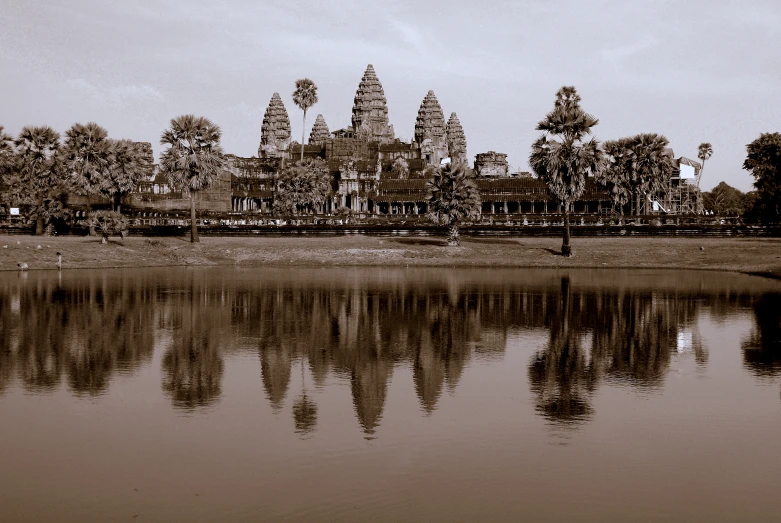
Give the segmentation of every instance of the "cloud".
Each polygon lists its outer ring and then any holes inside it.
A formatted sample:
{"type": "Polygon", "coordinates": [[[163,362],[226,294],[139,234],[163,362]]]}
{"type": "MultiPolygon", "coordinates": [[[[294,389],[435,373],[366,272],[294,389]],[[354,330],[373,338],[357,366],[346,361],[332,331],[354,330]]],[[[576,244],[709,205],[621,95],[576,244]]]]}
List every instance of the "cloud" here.
{"type": "Polygon", "coordinates": [[[654,36],[647,36],[641,40],[625,45],[601,50],[600,54],[603,60],[610,61],[616,61],[628,58],[634,55],[655,47],[659,42],[654,36]]]}
{"type": "Polygon", "coordinates": [[[146,84],[142,84],[138,85],[134,84],[110,87],[106,88],[97,86],[82,78],[68,79],[66,83],[72,90],[79,92],[83,97],[87,98],[96,103],[103,105],[124,105],[140,101],[160,100],[164,98],[163,94],[153,86],[146,84]]]}

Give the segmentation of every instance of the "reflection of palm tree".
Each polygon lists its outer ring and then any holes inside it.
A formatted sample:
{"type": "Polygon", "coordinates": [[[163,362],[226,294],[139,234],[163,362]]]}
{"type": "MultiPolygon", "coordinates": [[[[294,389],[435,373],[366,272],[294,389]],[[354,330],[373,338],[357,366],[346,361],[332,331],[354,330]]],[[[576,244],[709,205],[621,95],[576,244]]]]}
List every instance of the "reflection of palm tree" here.
{"type": "Polygon", "coordinates": [[[549,319],[550,337],[546,349],[535,356],[529,367],[529,377],[532,390],[537,397],[537,410],[550,421],[567,425],[580,422],[590,417],[594,412],[589,403],[589,398],[594,386],[592,370],[586,361],[582,346],[583,325],[578,322],[577,315],[573,313],[572,300],[570,294],[570,283],[568,278],[561,278],[561,297],[560,302],[549,307],[549,319]]]}
{"type": "Polygon", "coordinates": [[[302,355],[300,361],[302,388],[302,394],[295,402],[293,406],[293,413],[295,429],[296,433],[304,435],[314,432],[317,422],[317,407],[315,403],[307,397],[304,369],[304,359],[302,355]]]}
{"type": "Polygon", "coordinates": [[[221,381],[223,373],[223,361],[219,344],[220,334],[215,326],[213,317],[205,310],[197,309],[196,295],[198,290],[194,283],[192,291],[189,316],[183,315],[183,321],[179,329],[174,331],[171,345],[163,357],[162,366],[164,376],[162,386],[163,390],[170,396],[175,407],[187,409],[209,405],[218,399],[221,393],[221,381]]]}

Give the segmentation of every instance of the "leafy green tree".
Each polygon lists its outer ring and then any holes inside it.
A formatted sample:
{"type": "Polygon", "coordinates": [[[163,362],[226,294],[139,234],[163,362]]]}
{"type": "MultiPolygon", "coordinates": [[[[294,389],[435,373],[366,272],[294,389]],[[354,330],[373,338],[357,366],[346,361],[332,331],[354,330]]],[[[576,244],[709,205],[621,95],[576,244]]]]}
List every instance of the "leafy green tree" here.
{"type": "Polygon", "coordinates": [[[224,167],[224,156],[220,145],[221,129],[209,119],[188,114],[173,118],[170,122],[170,127],[162,133],[160,144],[169,147],[160,155],[160,171],[166,175],[171,185],[190,194],[191,228],[191,242],[199,242],[196,219],[195,200],[195,193],[210,187],[224,167]]]}
{"type": "Polygon", "coordinates": [[[60,135],[49,126],[24,127],[15,141],[17,152],[17,173],[15,194],[28,209],[27,215],[36,222],[35,235],[43,235],[45,222],[64,214],[64,207],[57,198],[62,190],[62,167],[59,155],[60,145],[60,135]]]}
{"type": "Polygon", "coordinates": [[[153,170],[153,160],[150,143],[139,143],[124,139],[122,140],[110,140],[110,155],[109,168],[101,178],[97,190],[103,196],[111,200],[114,211],[120,212],[121,204],[121,198],[131,193],[137,188],[139,183],[152,174],[153,170]]]}
{"type": "Polygon", "coordinates": [[[448,245],[457,247],[460,243],[459,226],[463,221],[477,219],[480,214],[480,197],[476,182],[476,177],[473,171],[469,169],[465,162],[451,162],[438,169],[434,170],[433,175],[426,181],[428,215],[436,223],[449,226],[448,245]]]}
{"type": "Polygon", "coordinates": [[[305,129],[306,115],[307,109],[316,104],[318,100],[317,93],[317,86],[312,80],[305,78],[296,80],[295,87],[293,94],[293,101],[303,112],[302,138],[301,147],[301,157],[300,159],[303,163],[304,157],[305,129]]]}
{"type": "Polygon", "coordinates": [[[585,191],[586,178],[600,171],[603,161],[603,154],[596,139],[592,138],[587,141],[586,137],[591,134],[592,128],[598,124],[598,119],[583,111],[580,105],[581,98],[574,87],[564,86],[557,92],[554,108],[545,118],[538,123],[536,129],[544,133],[533,143],[529,161],[531,166],[536,175],[545,182],[550,194],[562,205],[564,214],[564,233],[561,253],[565,256],[571,256],[569,211],[571,206],[585,191]]]}
{"type": "Polygon", "coordinates": [[[710,191],[703,193],[703,203],[706,210],[710,210],[721,216],[742,216],[745,212],[749,210],[748,201],[745,194],[739,190],[730,186],[723,181],[710,191]]]}
{"type": "Polygon", "coordinates": [[[318,206],[324,204],[331,191],[331,184],[330,175],[326,163],[319,158],[303,160],[287,166],[280,172],[277,181],[276,195],[273,204],[273,211],[279,215],[297,215],[303,212],[315,212],[318,206]]]}
{"type": "Polygon", "coordinates": [[[747,157],[742,167],[751,173],[755,180],[754,184],[756,191],[758,212],[763,219],[770,221],[778,221],[781,216],[781,133],[764,133],[747,146],[747,157]]]}
{"type": "Polygon", "coordinates": [[[698,148],[698,158],[701,160],[702,164],[699,174],[697,177],[697,186],[699,187],[700,180],[704,169],[705,162],[712,156],[713,152],[712,145],[709,143],[701,143],[698,148]]]}

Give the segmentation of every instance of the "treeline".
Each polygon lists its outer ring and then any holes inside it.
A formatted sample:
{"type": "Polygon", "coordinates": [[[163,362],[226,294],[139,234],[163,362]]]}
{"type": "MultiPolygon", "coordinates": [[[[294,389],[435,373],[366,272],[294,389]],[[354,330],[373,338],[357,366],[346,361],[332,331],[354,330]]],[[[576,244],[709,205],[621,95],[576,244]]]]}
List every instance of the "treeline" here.
{"type": "Polygon", "coordinates": [[[86,124],[76,123],[62,136],[49,126],[24,127],[16,138],[8,135],[0,125],[0,184],[6,201],[18,206],[29,221],[36,223],[36,234],[43,235],[45,226],[51,226],[55,220],[69,221],[72,216],[67,206],[69,193],[86,197],[96,196],[108,199],[112,204],[113,211],[119,212],[121,198],[137,189],[139,183],[153,173],[154,160],[151,144],[123,139],[110,139],[105,128],[91,122],[86,124]]]}

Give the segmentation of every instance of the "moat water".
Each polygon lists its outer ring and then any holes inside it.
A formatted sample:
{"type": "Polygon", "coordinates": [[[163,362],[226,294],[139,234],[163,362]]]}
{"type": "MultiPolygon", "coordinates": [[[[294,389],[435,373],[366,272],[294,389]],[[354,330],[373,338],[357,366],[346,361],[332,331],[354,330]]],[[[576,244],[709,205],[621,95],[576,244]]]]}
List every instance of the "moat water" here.
{"type": "Polygon", "coordinates": [[[729,273],[660,271],[379,269],[177,269],[0,273],[0,521],[584,521],[588,522],[779,521],[781,504],[781,282],[729,273]]]}

